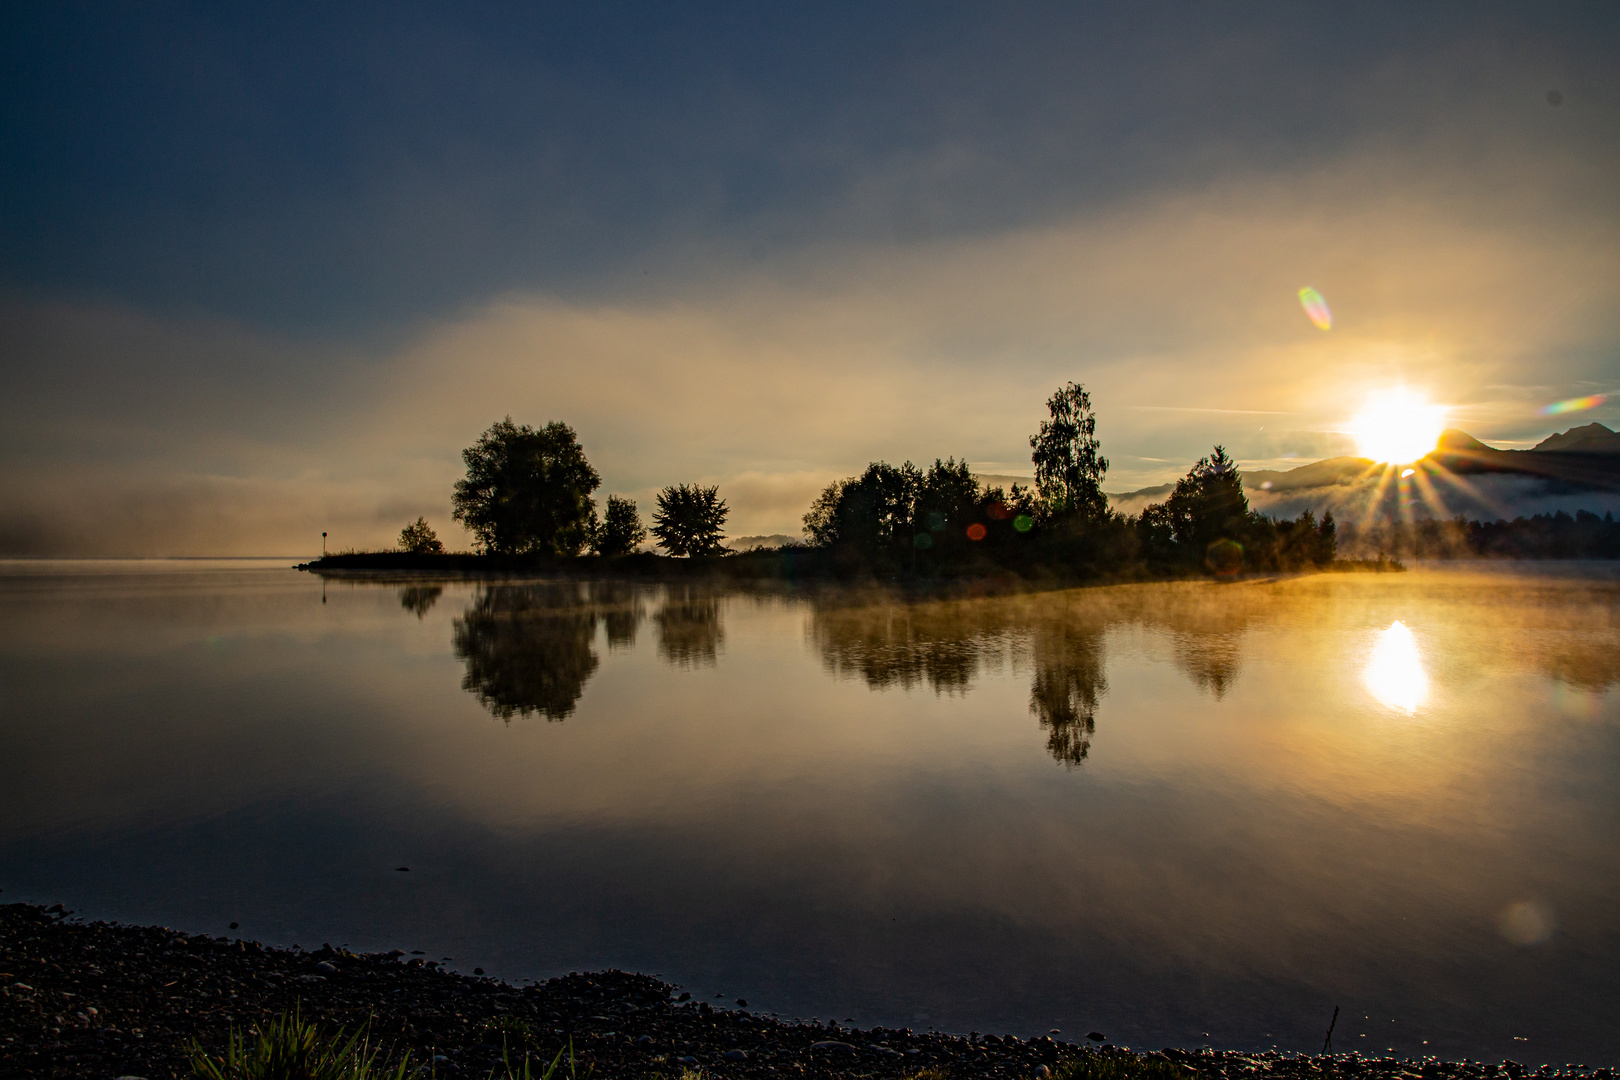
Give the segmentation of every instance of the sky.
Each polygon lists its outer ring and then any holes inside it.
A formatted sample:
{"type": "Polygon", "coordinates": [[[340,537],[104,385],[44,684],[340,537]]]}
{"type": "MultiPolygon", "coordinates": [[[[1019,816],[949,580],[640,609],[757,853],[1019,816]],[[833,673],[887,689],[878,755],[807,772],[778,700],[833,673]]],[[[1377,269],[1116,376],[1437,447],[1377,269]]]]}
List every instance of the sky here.
{"type": "Polygon", "coordinates": [[[717,483],[732,509],[730,534],[793,533],[816,492],[871,461],[965,457],[981,473],[1023,475],[1047,395],[1071,379],[1091,391],[1113,492],[1170,481],[1218,442],[1249,468],[1278,468],[1354,451],[1346,423],[1369,394],[1400,385],[1444,405],[1453,426],[1510,449],[1582,422],[1620,423],[1620,9],[1594,4],[837,4],[79,5],[12,3],[0,19],[0,555],[286,555],[387,545],[419,514],[454,548],[470,541],[449,515],[462,450],[495,420],[570,423],[610,492],[650,502],[666,483],[717,483]],[[1335,322],[1319,331],[1300,308],[1306,285],[1325,295],[1335,322]],[[1587,412],[1545,416],[1551,401],[1615,393],[1587,412]]]}

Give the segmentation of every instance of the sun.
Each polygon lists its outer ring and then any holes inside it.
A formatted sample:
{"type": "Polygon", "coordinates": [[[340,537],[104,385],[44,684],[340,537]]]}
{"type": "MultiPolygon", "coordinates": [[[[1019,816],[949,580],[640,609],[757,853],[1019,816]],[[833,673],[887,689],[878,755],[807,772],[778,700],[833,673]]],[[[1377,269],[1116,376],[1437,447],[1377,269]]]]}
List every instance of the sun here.
{"type": "Polygon", "coordinates": [[[1404,389],[1380,391],[1369,397],[1361,411],[1350,421],[1349,430],[1356,440],[1359,454],[1376,462],[1401,465],[1417,461],[1436,448],[1446,420],[1445,408],[1430,403],[1420,395],[1404,389]]]}

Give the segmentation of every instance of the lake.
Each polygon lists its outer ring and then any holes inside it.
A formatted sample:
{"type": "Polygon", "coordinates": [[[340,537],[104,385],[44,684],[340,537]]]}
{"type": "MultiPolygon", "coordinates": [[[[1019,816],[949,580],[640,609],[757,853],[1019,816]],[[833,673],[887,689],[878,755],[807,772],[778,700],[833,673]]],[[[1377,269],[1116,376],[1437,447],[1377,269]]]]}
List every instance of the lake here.
{"type": "Polygon", "coordinates": [[[324,580],[271,561],[0,562],[0,901],[63,902],[84,917],[157,924],[272,943],[406,949],[516,981],[608,966],[657,973],[704,999],[792,1017],[1081,1039],[1093,1029],[1124,1045],[1318,1050],[1336,1005],[1335,1049],[1599,1065],[1620,1057],[1620,573],[1603,564],[1434,565],[1406,572],[934,597],[879,590],[602,583],[324,580]]]}

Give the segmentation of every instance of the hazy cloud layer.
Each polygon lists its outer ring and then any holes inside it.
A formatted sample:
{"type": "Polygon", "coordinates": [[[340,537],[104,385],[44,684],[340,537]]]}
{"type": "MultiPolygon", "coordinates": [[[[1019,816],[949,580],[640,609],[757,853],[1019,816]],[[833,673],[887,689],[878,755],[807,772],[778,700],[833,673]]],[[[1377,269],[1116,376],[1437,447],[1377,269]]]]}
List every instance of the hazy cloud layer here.
{"type": "MultiPolygon", "coordinates": [[[[988,18],[966,9],[829,10],[821,21],[704,8],[685,18],[631,6],[613,26],[595,8],[471,20],[404,10],[382,35],[372,19],[246,22],[177,8],[173,34],[131,15],[102,18],[41,8],[13,22],[0,235],[0,551],[31,554],[310,553],[326,528],[335,547],[383,545],[419,513],[457,546],[448,503],[462,448],[497,418],[573,423],[610,491],[639,499],[681,480],[720,483],[736,535],[792,533],[817,490],[871,460],[964,456],[982,473],[1027,473],[1027,441],[1054,386],[1075,378],[1093,391],[1114,492],[1172,479],[1217,441],[1250,465],[1277,468],[1351,450],[1344,423],[1369,390],[1401,382],[1448,404],[1455,424],[1499,445],[1522,445],[1554,429],[1547,401],[1620,389],[1620,82],[1608,60],[1617,32],[1598,6],[1539,16],[1472,5],[1353,18],[1258,6],[1208,13],[1137,6],[1021,8],[988,18]],[[1328,296],[1334,330],[1312,328],[1295,296],[1307,284],[1328,296]]],[[[1614,404],[1573,420],[1620,418],[1614,404]]]]}
{"type": "MultiPolygon", "coordinates": [[[[1374,158],[1117,207],[1050,227],[925,246],[827,248],[759,274],[702,277],[675,300],[584,304],[518,293],[369,352],[274,339],[213,320],[156,320],[125,309],[13,304],[5,324],[28,376],[6,398],[8,547],[28,551],[305,551],[324,525],[339,546],[387,543],[402,521],[424,512],[445,531],[459,451],[496,417],[573,423],[611,491],[640,497],[674,481],[718,482],[734,506],[734,533],[790,532],[820,486],[877,458],[924,460],[954,454],[976,462],[1020,462],[1051,388],[1071,377],[1093,390],[1115,491],[1170,479],[1217,440],[1253,462],[1347,452],[1343,423],[1368,388],[1405,382],[1451,404],[1457,423],[1485,438],[1511,439],[1548,430],[1538,405],[1598,385],[1612,373],[1620,244],[1608,224],[1563,211],[1556,189],[1468,205],[1391,161],[1374,158]],[[1310,281],[1331,297],[1339,323],[1324,335],[1303,319],[1293,292],[1310,281]]],[[[1518,178],[1507,168],[1496,184],[1512,191],[1518,178]]]]}

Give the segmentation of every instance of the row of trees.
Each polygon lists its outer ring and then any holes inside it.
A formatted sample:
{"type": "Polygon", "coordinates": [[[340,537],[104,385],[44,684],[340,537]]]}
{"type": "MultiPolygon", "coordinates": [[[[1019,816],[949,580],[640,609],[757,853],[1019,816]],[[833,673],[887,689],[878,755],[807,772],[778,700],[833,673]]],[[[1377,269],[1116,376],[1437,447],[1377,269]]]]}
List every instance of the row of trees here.
{"type": "Polygon", "coordinates": [[[1319,523],[1309,511],[1294,520],[1276,521],[1250,509],[1236,464],[1219,445],[1179,480],[1169,498],[1132,517],[1112,512],[1101,486],[1110,463],[1101,453],[1093,408],[1084,387],[1070,382],[1047,400],[1048,417],[1030,441],[1036,480],[1032,489],[1015,484],[1007,491],[978,484],[965,461],[936,459],[930,468],[874,462],[862,474],[828,485],[803,519],[811,544],[831,553],[837,565],[879,571],[932,572],[969,565],[1030,570],[1049,568],[1119,572],[1146,566],[1158,571],[1198,567],[1224,574],[1243,569],[1292,569],[1329,564],[1336,555],[1337,527],[1330,514],[1319,523]]]}
{"type": "MultiPolygon", "coordinates": [[[[1331,514],[1319,522],[1308,512],[1291,521],[1275,521],[1250,509],[1237,466],[1219,445],[1179,480],[1169,498],[1130,517],[1111,511],[1101,485],[1110,464],[1101,452],[1091,400],[1083,387],[1071,381],[1047,399],[1048,417],[1030,439],[1035,484],[1005,489],[980,485],[965,459],[936,458],[929,467],[873,461],[862,474],[834,482],[821,492],[802,521],[810,544],[842,571],[938,573],[976,567],[1121,572],[1136,566],[1202,568],[1219,573],[1325,565],[1335,558],[1337,533],[1331,514]]],[[[587,550],[606,557],[629,554],[651,536],[670,555],[687,557],[720,554],[728,508],[715,486],[680,484],[662,489],[649,531],[632,500],[610,495],[600,518],[593,494],[602,484],[569,425],[554,421],[541,428],[515,425],[509,417],[493,425],[463,455],[467,470],[453,491],[454,518],[468,528],[481,552],[500,555],[576,556],[587,550]]],[[[418,553],[437,553],[443,547],[421,518],[401,533],[401,548],[418,553]]]]}
{"type": "Polygon", "coordinates": [[[1350,553],[1370,557],[1461,558],[1620,559],[1620,525],[1611,511],[1602,516],[1580,509],[1573,516],[1564,511],[1506,520],[1478,521],[1459,516],[1448,520],[1380,521],[1357,528],[1347,526],[1342,543],[1350,553]]]}
{"type": "MultiPolygon", "coordinates": [[[[531,555],[574,557],[587,550],[603,556],[621,556],[637,550],[649,535],[634,500],[610,494],[600,518],[593,494],[601,485],[600,476],[587,460],[571,426],[554,421],[539,429],[514,424],[509,416],[491,426],[463,455],[467,474],[454,485],[452,518],[468,527],[480,552],[504,556],[531,555]]],[[[664,488],[658,495],[650,534],[673,556],[696,556],[719,553],[729,509],[715,486],[681,484],[664,488]]],[[[421,517],[401,531],[400,549],[416,554],[440,554],[444,547],[421,517]]]]}

